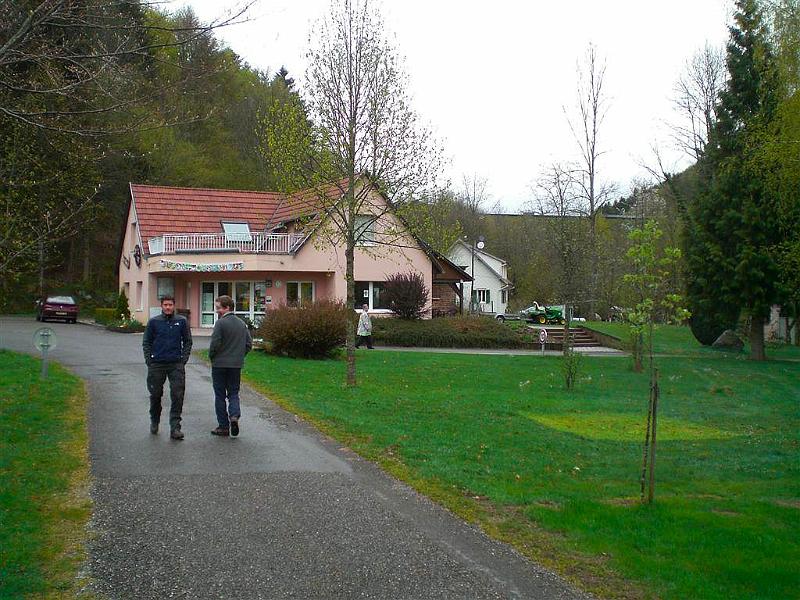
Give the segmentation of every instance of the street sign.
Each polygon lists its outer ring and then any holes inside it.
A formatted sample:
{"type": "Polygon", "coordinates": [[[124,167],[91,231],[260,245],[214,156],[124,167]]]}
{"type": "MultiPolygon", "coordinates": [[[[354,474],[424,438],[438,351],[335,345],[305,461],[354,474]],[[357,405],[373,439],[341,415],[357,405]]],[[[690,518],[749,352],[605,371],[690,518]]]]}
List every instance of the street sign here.
{"type": "Polygon", "coordinates": [[[42,378],[47,378],[47,362],[48,352],[55,349],[57,346],[57,338],[54,330],[48,327],[41,327],[34,332],[33,339],[33,346],[42,353],[42,370],[41,374],[42,378]]]}
{"type": "Polygon", "coordinates": [[[48,351],[53,350],[57,347],[57,337],[55,331],[48,327],[41,327],[34,332],[33,339],[34,347],[41,352],[46,348],[48,351]]]}

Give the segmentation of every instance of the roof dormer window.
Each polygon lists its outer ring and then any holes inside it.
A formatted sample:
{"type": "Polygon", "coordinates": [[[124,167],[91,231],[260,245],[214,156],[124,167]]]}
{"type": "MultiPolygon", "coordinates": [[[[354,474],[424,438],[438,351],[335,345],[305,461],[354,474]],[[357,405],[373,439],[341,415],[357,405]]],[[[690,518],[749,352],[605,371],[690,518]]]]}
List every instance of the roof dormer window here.
{"type": "Polygon", "coordinates": [[[222,222],[222,226],[224,231],[226,241],[231,242],[248,242],[252,241],[252,236],[248,223],[236,222],[222,222]]]}

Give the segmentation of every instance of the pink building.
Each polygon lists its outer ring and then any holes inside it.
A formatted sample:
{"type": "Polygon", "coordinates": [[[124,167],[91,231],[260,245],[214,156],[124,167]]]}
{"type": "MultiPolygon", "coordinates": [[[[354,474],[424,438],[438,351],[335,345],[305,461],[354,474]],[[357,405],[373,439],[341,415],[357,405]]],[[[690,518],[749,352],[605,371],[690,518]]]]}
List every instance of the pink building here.
{"type": "MultiPolygon", "coordinates": [[[[170,187],[130,184],[131,196],[119,259],[119,285],[129,299],[132,316],[142,322],[160,311],[160,296],[174,295],[178,309],[188,315],[191,327],[213,327],[215,321],[214,298],[225,293],[235,299],[235,312],[256,322],[279,304],[300,304],[323,298],[346,299],[344,245],[330,239],[314,195],[301,193],[288,196],[280,193],[170,187]]],[[[429,290],[435,291],[429,305],[434,309],[439,296],[461,296],[468,274],[406,231],[397,216],[387,213],[376,221],[369,214],[359,215],[365,229],[355,253],[356,306],[368,302],[371,314],[392,313],[381,297],[382,283],[394,273],[416,271],[422,275],[429,290]],[[403,244],[382,245],[380,238],[391,230],[393,237],[402,236],[403,244]]],[[[376,190],[369,195],[372,207],[385,208],[385,200],[376,190]]],[[[340,186],[332,185],[326,193],[334,199],[342,194],[340,186]]]]}

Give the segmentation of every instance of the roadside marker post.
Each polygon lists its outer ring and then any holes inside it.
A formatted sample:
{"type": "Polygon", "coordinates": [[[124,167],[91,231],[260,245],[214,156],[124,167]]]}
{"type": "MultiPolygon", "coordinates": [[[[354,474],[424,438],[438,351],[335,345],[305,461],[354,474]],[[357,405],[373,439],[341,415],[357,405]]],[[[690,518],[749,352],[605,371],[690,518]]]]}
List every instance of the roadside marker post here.
{"type": "Polygon", "coordinates": [[[42,353],[42,364],[41,379],[47,379],[48,373],[48,352],[55,349],[57,345],[57,338],[54,330],[48,327],[41,327],[34,332],[33,339],[33,346],[42,353]]]}

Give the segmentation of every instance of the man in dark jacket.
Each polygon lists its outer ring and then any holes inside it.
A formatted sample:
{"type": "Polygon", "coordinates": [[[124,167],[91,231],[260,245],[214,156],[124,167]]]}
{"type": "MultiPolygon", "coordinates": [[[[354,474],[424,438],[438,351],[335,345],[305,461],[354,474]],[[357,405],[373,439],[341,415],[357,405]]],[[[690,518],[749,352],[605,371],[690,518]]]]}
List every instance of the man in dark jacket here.
{"type": "Polygon", "coordinates": [[[212,435],[223,436],[237,436],[239,432],[240,406],[239,398],[240,376],[245,356],[252,348],[252,339],[246,324],[233,313],[234,303],[230,296],[222,295],[215,300],[215,307],[218,318],[213,330],[208,354],[212,365],[212,379],[215,396],[215,405],[218,427],[211,431],[212,435]]]}
{"type": "Polygon", "coordinates": [[[161,299],[162,314],[149,319],[142,342],[145,361],[148,367],[147,385],[150,396],[150,415],[151,423],[150,430],[152,434],[157,434],[162,410],[161,400],[165,381],[169,378],[171,399],[170,416],[170,438],[177,440],[185,439],[181,427],[181,418],[185,387],[185,365],[191,355],[192,341],[190,328],[185,318],[175,314],[175,302],[173,297],[164,295],[161,299]]]}

